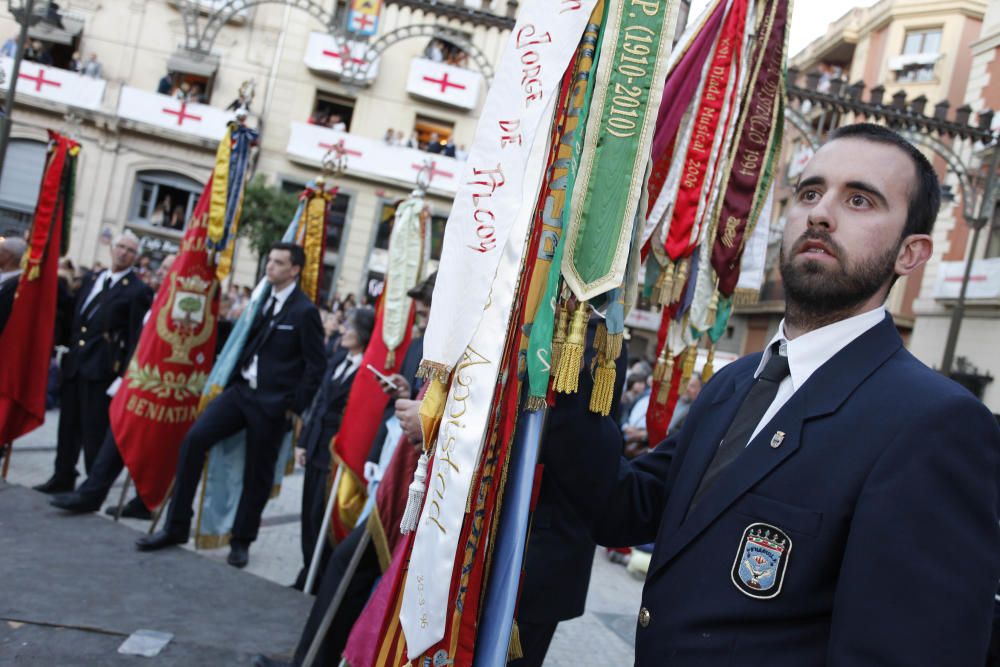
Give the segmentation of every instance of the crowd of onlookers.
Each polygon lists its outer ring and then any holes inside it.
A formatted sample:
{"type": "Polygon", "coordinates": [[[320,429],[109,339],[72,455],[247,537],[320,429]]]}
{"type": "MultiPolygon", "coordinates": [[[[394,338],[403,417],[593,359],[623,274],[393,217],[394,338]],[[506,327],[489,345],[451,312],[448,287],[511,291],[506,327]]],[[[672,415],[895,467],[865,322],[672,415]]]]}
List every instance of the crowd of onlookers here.
{"type": "Polygon", "coordinates": [[[459,47],[445,40],[435,38],[430,41],[425,49],[424,54],[426,58],[435,62],[440,62],[459,67],[467,67],[468,63],[468,56],[466,52],[459,47]]]}
{"type": "MultiPolygon", "coordinates": [[[[79,52],[74,52],[66,68],[76,73],[96,79],[103,79],[103,67],[96,54],[92,52],[85,61],[79,52]]],[[[35,39],[27,42],[24,49],[23,60],[47,66],[55,66],[52,55],[51,48],[39,40],[35,39]]],[[[17,49],[17,37],[9,37],[0,48],[0,55],[11,58],[15,57],[17,49]]]]}
{"type": "Polygon", "coordinates": [[[168,72],[158,81],[157,93],[174,97],[179,100],[187,102],[207,104],[208,99],[204,89],[200,84],[183,81],[175,72],[168,72]]]}
{"type": "Polygon", "coordinates": [[[468,153],[464,145],[456,145],[451,135],[443,140],[437,132],[431,132],[423,142],[417,132],[412,132],[407,139],[404,132],[388,128],[383,138],[383,142],[387,145],[418,149],[433,154],[437,154],[465,161],[468,157],[468,153]]]}

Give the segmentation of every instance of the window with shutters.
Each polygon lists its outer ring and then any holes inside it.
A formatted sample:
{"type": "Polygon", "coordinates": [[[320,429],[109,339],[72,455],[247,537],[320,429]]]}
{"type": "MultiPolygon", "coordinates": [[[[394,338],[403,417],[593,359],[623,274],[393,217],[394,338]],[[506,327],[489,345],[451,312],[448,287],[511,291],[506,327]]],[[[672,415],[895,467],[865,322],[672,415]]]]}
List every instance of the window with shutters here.
{"type": "Polygon", "coordinates": [[[0,181],[0,236],[22,235],[30,226],[40,189],[45,164],[47,147],[45,142],[28,140],[12,139],[9,144],[0,181]]]}

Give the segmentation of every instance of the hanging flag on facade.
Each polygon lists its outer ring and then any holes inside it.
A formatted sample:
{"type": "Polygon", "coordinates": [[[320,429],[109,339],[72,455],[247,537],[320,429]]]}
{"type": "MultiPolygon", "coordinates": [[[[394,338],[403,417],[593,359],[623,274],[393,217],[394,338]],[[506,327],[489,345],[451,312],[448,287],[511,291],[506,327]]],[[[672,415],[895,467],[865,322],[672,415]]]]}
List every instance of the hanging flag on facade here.
{"type": "Polygon", "coordinates": [[[368,37],[375,35],[377,31],[382,5],[382,0],[351,0],[348,10],[346,27],[348,32],[359,36],[368,37]]]}

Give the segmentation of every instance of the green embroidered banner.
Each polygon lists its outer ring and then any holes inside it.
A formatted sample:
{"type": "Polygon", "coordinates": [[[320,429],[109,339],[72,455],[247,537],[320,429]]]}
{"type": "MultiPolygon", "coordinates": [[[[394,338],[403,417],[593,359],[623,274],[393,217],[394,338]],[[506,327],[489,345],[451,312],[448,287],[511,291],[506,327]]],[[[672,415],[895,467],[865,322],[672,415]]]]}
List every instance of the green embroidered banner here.
{"type": "Polygon", "coordinates": [[[667,53],[676,18],[676,4],[665,0],[611,0],[601,44],[602,56],[598,62],[591,111],[587,124],[585,141],[565,239],[566,248],[562,266],[563,277],[578,299],[586,300],[620,286],[624,277],[636,208],[641,194],[654,126],[662,94],[667,53]]]}

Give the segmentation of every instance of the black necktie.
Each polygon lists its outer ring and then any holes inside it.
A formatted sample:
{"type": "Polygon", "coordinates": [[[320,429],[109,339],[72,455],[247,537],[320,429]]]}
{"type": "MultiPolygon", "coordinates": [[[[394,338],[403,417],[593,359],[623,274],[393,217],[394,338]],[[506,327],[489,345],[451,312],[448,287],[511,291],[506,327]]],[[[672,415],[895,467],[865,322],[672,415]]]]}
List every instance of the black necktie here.
{"type": "Polygon", "coordinates": [[[691,510],[705,491],[710,486],[726,467],[732,463],[746,449],[753,431],[776,397],[780,384],[789,374],[788,358],[779,354],[779,343],[775,342],[771,349],[771,355],[750,391],[745,398],[717,450],[703,477],[691,503],[691,510]]]}
{"type": "Polygon", "coordinates": [[[104,279],[101,291],[91,299],[84,310],[84,319],[90,319],[99,307],[106,299],[112,283],[111,275],[109,273],[104,279]]]}
{"type": "Polygon", "coordinates": [[[243,354],[244,361],[244,366],[249,364],[262,343],[268,324],[273,318],[276,299],[272,296],[268,300],[265,307],[262,312],[259,312],[252,325],[248,337],[248,342],[243,354]]]}

